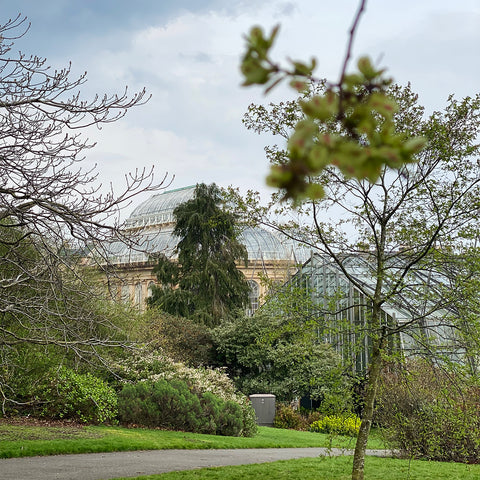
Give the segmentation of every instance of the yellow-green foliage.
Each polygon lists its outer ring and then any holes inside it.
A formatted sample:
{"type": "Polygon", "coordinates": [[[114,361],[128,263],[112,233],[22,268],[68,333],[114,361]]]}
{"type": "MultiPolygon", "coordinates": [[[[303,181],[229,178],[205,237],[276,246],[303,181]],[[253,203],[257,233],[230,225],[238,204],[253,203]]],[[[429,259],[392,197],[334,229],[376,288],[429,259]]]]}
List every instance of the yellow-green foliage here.
{"type": "Polygon", "coordinates": [[[89,373],[83,374],[76,373],[71,369],[63,366],[56,372],[52,371],[51,381],[38,392],[42,397],[46,399],[46,403],[39,415],[47,417],[73,419],[86,423],[107,423],[115,421],[117,413],[117,395],[112,387],[102,380],[89,373]]]}
{"type": "Polygon", "coordinates": [[[356,437],[358,433],[361,421],[360,418],[353,414],[348,415],[328,415],[314,422],[310,425],[310,431],[320,433],[331,433],[356,437]]]}

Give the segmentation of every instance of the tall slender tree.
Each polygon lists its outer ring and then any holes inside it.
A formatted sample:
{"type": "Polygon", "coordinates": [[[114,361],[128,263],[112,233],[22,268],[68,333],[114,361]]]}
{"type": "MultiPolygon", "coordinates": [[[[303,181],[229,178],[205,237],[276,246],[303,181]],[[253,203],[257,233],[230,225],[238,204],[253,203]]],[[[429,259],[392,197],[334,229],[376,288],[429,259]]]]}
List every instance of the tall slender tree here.
{"type": "Polygon", "coordinates": [[[194,198],[176,207],[173,213],[175,221],[174,235],[180,238],[176,250],[179,260],[175,262],[166,258],[161,258],[154,270],[160,285],[154,288],[149,303],[170,313],[196,319],[209,325],[215,325],[238,309],[247,306],[249,286],[241,271],[237,269],[237,261],[247,262],[247,249],[239,242],[235,216],[222,208],[222,200],[219,188],[215,185],[197,184],[195,191],[194,198]]]}

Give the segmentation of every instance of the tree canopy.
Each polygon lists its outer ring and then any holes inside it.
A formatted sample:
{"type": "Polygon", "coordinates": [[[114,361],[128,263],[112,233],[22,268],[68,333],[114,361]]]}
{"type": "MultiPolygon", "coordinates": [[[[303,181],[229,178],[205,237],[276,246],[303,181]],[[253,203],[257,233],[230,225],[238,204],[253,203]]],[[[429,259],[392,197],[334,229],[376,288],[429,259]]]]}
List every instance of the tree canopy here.
{"type": "MultiPolygon", "coordinates": [[[[416,154],[413,161],[392,169],[387,163],[383,165],[377,179],[363,179],[351,175],[335,165],[327,165],[317,177],[309,177],[308,181],[322,186],[324,198],[277,204],[277,199],[286,197],[281,190],[266,208],[259,205],[253,192],[246,201],[240,200],[243,208],[260,223],[274,228],[307,245],[336,267],[363,294],[370,313],[367,331],[372,343],[364,417],[357,446],[360,450],[355,461],[362,458],[372,416],[378,378],[386,351],[387,339],[392,335],[407,331],[419,340],[435,339],[434,343],[424,342],[425,350],[432,354],[466,351],[465,328],[480,311],[478,301],[468,286],[478,282],[476,262],[469,260],[478,255],[478,216],[480,197],[480,176],[478,135],[480,131],[480,95],[457,100],[451,95],[444,110],[427,115],[411,88],[392,85],[387,93],[400,108],[392,117],[394,130],[409,138],[423,137],[427,142],[425,148],[416,154]],[[389,302],[395,302],[410,313],[410,322],[386,326],[382,321],[382,307],[389,302]],[[368,266],[370,282],[363,282],[343,263],[352,255],[360,256],[368,266]],[[290,212],[293,207],[297,221],[283,221],[288,217],[277,214],[290,212]],[[467,298],[469,307],[468,322],[461,307],[467,298]],[[451,334],[441,338],[448,329],[451,334]]],[[[302,117],[304,99],[266,107],[252,105],[245,117],[247,128],[284,135],[287,147],[275,145],[266,148],[267,156],[274,165],[283,165],[291,156],[288,142],[295,134],[289,127],[302,117]]],[[[339,125],[331,125],[335,132],[339,125]]]]}
{"type": "Polygon", "coordinates": [[[239,316],[224,323],[212,330],[213,341],[217,354],[217,361],[228,368],[229,375],[233,378],[238,388],[247,395],[263,392],[274,393],[279,401],[291,401],[305,397],[320,401],[323,412],[332,413],[342,412],[351,407],[351,397],[348,383],[340,357],[331,345],[326,344],[318,334],[319,323],[318,308],[312,301],[304,287],[288,284],[271,293],[253,317],[239,316]]]}
{"type": "Polygon", "coordinates": [[[197,184],[195,191],[194,198],[176,207],[174,211],[175,227],[173,233],[179,240],[176,250],[178,258],[176,262],[162,256],[154,269],[160,286],[153,288],[153,294],[149,301],[150,305],[154,305],[169,313],[195,319],[210,325],[215,325],[238,309],[245,307],[248,299],[249,287],[243,273],[237,269],[237,261],[247,262],[246,248],[238,240],[238,231],[235,216],[222,208],[222,200],[219,188],[215,185],[197,184]]]}

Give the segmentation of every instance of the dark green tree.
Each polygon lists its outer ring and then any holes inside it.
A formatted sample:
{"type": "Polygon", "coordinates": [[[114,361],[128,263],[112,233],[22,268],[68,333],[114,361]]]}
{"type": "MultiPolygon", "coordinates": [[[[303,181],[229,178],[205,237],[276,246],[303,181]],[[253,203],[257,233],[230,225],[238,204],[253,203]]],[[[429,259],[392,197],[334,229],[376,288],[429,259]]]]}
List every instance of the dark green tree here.
{"type": "Polygon", "coordinates": [[[247,250],[238,240],[238,230],[234,214],[222,208],[222,200],[219,188],[215,185],[198,184],[195,190],[194,198],[178,206],[173,212],[175,221],[174,235],[180,238],[176,249],[179,261],[173,261],[164,257],[160,258],[154,270],[160,285],[154,288],[149,303],[171,314],[192,318],[208,325],[215,325],[239,309],[245,307],[248,300],[249,287],[243,274],[237,268],[237,261],[247,261],[247,250]]]}

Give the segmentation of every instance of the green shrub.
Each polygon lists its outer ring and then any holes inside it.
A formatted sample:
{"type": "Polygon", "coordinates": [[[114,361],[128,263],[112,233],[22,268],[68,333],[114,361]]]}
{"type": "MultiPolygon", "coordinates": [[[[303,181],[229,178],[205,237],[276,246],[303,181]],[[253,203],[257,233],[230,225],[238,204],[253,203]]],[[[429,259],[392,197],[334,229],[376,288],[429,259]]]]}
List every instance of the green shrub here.
{"type": "Polygon", "coordinates": [[[446,371],[446,366],[438,368],[424,362],[409,363],[407,370],[385,372],[379,393],[376,420],[383,429],[388,444],[393,448],[400,450],[405,456],[440,461],[480,463],[480,412],[479,408],[480,388],[471,382],[470,378],[461,378],[458,373],[446,371]]]}
{"type": "Polygon", "coordinates": [[[310,424],[319,419],[322,415],[318,410],[308,410],[302,408],[298,409],[289,404],[286,404],[278,402],[276,408],[276,413],[274,421],[274,428],[280,428],[291,429],[303,431],[309,430],[310,424]]]}
{"type": "Polygon", "coordinates": [[[213,434],[239,436],[242,432],[244,427],[242,407],[237,403],[232,401],[225,401],[209,392],[198,395],[190,388],[186,382],[179,380],[166,380],[162,379],[155,382],[142,382],[132,385],[126,385],[120,393],[118,406],[120,422],[170,429],[213,434]]]}
{"type": "Polygon", "coordinates": [[[281,315],[285,310],[281,309],[269,312],[263,309],[256,313],[254,321],[248,317],[238,317],[223,323],[211,332],[218,363],[226,366],[239,390],[248,395],[260,392],[274,394],[279,401],[291,401],[296,398],[306,396],[322,401],[331,408],[351,409],[350,381],[344,374],[341,359],[330,345],[317,343],[317,327],[313,324],[306,324],[302,317],[294,319],[287,315],[281,315]]]}
{"type": "Polygon", "coordinates": [[[217,427],[217,434],[221,435],[232,436],[238,436],[242,430],[243,426],[242,410],[240,406],[236,403],[232,401],[223,402],[220,412],[219,419],[217,427]]]}
{"type": "Polygon", "coordinates": [[[149,345],[156,349],[161,349],[165,354],[176,362],[180,362],[193,367],[210,364],[212,353],[212,341],[208,327],[202,324],[186,318],[182,317],[173,316],[161,311],[154,309],[149,309],[143,315],[141,339],[149,343],[149,345]]]}
{"type": "Polygon", "coordinates": [[[21,345],[2,353],[0,364],[0,382],[4,395],[2,409],[6,415],[38,415],[38,408],[45,403],[44,390],[51,380],[52,376],[51,370],[53,365],[57,364],[61,361],[60,357],[53,347],[40,348],[35,345],[21,345]]]}
{"type": "Polygon", "coordinates": [[[257,428],[255,413],[247,397],[236,392],[234,384],[223,369],[216,369],[201,367],[194,368],[186,366],[182,363],[173,361],[161,351],[153,351],[145,349],[135,353],[123,362],[118,362],[115,366],[118,376],[127,379],[134,384],[143,383],[154,383],[160,380],[165,380],[169,382],[179,380],[186,383],[194,394],[201,398],[203,394],[209,392],[224,401],[232,401],[239,405],[242,413],[243,421],[242,436],[250,437],[256,435],[257,428]]]}
{"type": "Polygon", "coordinates": [[[213,434],[217,434],[217,422],[219,418],[222,407],[222,400],[214,395],[210,392],[205,392],[202,396],[201,402],[203,411],[203,414],[207,420],[203,427],[203,433],[213,434]]]}
{"type": "Polygon", "coordinates": [[[54,418],[65,418],[78,420],[87,423],[102,423],[114,421],[117,414],[117,396],[114,390],[102,380],[89,373],[79,374],[68,368],[62,366],[58,371],[52,374],[53,377],[48,384],[39,389],[38,393],[47,400],[39,415],[54,418]]]}
{"type": "Polygon", "coordinates": [[[242,411],[243,427],[242,432],[242,436],[247,437],[251,437],[255,436],[258,431],[258,426],[256,420],[256,414],[254,410],[248,397],[244,397],[239,403],[242,411]]]}
{"type": "Polygon", "coordinates": [[[307,426],[306,418],[301,414],[299,410],[295,409],[290,405],[279,403],[277,405],[275,418],[274,419],[274,427],[279,428],[299,430],[305,430],[307,426]]]}
{"type": "Polygon", "coordinates": [[[343,435],[355,437],[358,435],[361,421],[360,418],[353,414],[347,415],[328,415],[314,422],[310,426],[310,431],[320,433],[343,435]]]}
{"type": "Polygon", "coordinates": [[[127,385],[119,394],[119,401],[118,405],[120,422],[130,423],[153,427],[159,427],[179,430],[198,431],[198,424],[201,418],[202,412],[199,398],[191,392],[185,382],[160,380],[154,383],[143,382],[133,385],[127,385]]]}

